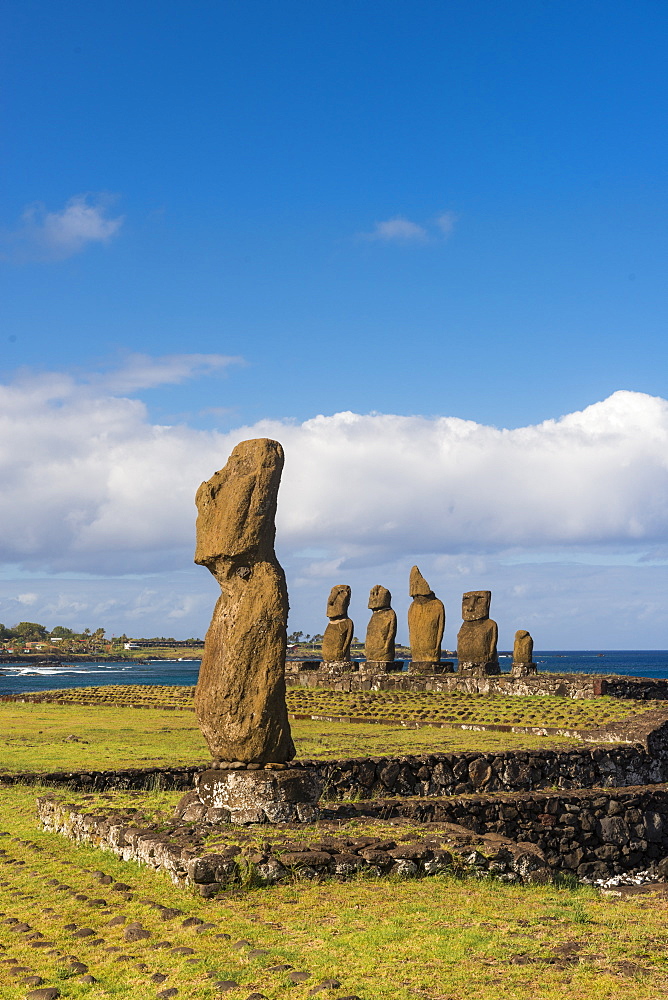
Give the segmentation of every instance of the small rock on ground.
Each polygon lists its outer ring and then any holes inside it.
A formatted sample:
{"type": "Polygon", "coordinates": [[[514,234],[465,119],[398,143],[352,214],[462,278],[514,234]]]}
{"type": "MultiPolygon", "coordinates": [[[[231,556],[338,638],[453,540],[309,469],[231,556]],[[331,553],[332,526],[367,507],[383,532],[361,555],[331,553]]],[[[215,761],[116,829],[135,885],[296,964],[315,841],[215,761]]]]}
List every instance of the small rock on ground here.
{"type": "Polygon", "coordinates": [[[311,977],[310,973],[303,971],[290,972],[289,977],[290,981],[297,984],[303,982],[307,980],[311,977]]]}

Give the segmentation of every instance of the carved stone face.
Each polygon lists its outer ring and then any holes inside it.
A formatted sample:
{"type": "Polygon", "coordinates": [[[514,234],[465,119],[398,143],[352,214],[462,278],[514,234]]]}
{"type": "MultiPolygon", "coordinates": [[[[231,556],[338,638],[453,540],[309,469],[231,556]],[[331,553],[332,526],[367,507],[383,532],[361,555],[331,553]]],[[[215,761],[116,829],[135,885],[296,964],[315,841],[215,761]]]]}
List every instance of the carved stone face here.
{"type": "Polygon", "coordinates": [[[491,591],[479,591],[477,592],[468,592],[463,594],[462,603],[462,617],[464,621],[474,621],[487,619],[489,617],[491,598],[491,591]]]}
{"type": "Polygon", "coordinates": [[[432,596],[431,588],[420,572],[416,565],[411,569],[409,583],[409,593],[411,597],[422,596],[432,596]]]}
{"type": "Polygon", "coordinates": [[[351,588],[347,585],[338,585],[333,587],[330,593],[327,604],[327,618],[335,618],[346,617],[351,595],[351,588]]]}
{"type": "Polygon", "coordinates": [[[372,610],[377,610],[390,608],[391,604],[391,594],[389,590],[380,585],[376,585],[370,590],[368,608],[372,610]]]}

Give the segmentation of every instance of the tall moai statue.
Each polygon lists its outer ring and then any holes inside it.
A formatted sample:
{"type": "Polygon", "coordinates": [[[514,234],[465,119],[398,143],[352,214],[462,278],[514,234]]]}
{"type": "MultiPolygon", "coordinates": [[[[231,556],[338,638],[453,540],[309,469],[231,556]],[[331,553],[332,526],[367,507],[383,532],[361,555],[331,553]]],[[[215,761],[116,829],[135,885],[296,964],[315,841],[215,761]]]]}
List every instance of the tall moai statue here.
{"type": "Polygon", "coordinates": [[[489,618],[491,591],[464,592],[462,602],[462,611],[463,623],[459,631],[457,643],[458,669],[459,674],[473,676],[496,675],[500,673],[497,651],[498,628],[497,623],[489,618]]]}
{"type": "Polygon", "coordinates": [[[261,764],[284,763],[296,756],[287,715],[284,672],[288,599],[285,577],[274,551],[277,497],[284,460],[282,445],[271,439],[254,439],[237,444],[224,468],[200,486],[196,494],[197,516],[195,563],[206,566],[220,584],[221,590],[206,637],[195,697],[196,716],[213,758],[223,761],[261,764]]]}
{"type": "Polygon", "coordinates": [[[445,609],[443,604],[434,594],[429,585],[420,572],[417,566],[413,566],[410,573],[409,594],[413,599],[408,611],[409,640],[411,651],[410,673],[429,673],[440,672],[441,643],[445,626],[445,609]]]}
{"type": "Polygon", "coordinates": [[[322,645],[322,652],[323,666],[326,669],[350,670],[354,667],[350,657],[350,648],[353,636],[354,626],[352,620],[347,616],[351,593],[351,588],[347,585],[336,585],[331,589],[327,604],[327,615],[329,622],[325,630],[322,645]]]}
{"type": "Polygon", "coordinates": [[[366,665],[366,671],[387,671],[389,663],[394,669],[395,645],[395,640],[397,629],[397,615],[391,607],[391,594],[389,590],[379,584],[371,589],[369,597],[368,608],[373,612],[367,628],[365,645],[366,665]]]}
{"type": "Polygon", "coordinates": [[[515,634],[513,653],[513,659],[511,669],[511,676],[516,677],[523,677],[537,673],[537,665],[533,661],[533,640],[529,632],[525,630],[518,630],[515,634]]]}

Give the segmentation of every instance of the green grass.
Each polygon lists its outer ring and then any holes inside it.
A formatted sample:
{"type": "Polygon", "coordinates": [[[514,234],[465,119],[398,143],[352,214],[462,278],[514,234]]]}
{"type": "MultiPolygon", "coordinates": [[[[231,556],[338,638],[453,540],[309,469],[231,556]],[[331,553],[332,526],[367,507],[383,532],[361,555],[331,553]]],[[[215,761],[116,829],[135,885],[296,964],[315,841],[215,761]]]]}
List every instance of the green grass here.
{"type": "MultiPolygon", "coordinates": [[[[140,711],[126,707],[39,704],[0,702],[0,773],[106,769],[197,764],[211,759],[193,713],[150,709],[140,711]]],[[[465,750],[493,751],[581,746],[579,741],[563,737],[542,737],[530,734],[468,731],[455,728],[435,728],[405,729],[397,725],[331,723],[298,719],[291,724],[299,757],[327,759],[465,750]]]]}
{"type": "MultiPolygon", "coordinates": [[[[34,788],[0,789],[0,828],[12,836],[0,838],[0,847],[25,865],[0,863],[0,943],[6,945],[1,958],[13,957],[62,991],[63,998],[108,997],[154,1000],[159,990],[174,986],[185,999],[202,1000],[219,995],[207,973],[240,983],[227,997],[243,1000],[256,991],[273,1000],[304,1000],[320,979],[335,977],[342,986],[316,994],[328,1000],[353,994],[365,1000],[536,1000],[655,1000],[668,992],[667,904],[664,896],[647,896],[622,900],[602,898],[593,889],[519,886],[442,876],[416,881],[301,882],[264,889],[239,889],[210,902],[172,885],[164,876],[90,847],[74,845],[35,826],[34,788]],[[53,943],[54,955],[33,948],[3,922],[9,915],[26,922],[53,943]],[[142,923],[152,937],[127,944],[121,926],[109,927],[109,920],[118,913],[142,923]],[[69,955],[84,961],[99,983],[86,987],[67,971],[69,955]],[[267,966],[284,963],[312,973],[309,981],[289,986],[286,972],[269,972],[267,966]],[[64,929],[69,922],[98,929],[104,944],[95,946],[64,929]],[[130,900],[99,882],[93,873],[99,869],[132,887],[130,900]],[[146,899],[184,910],[183,916],[165,923],[146,899]],[[217,925],[203,934],[180,926],[185,916],[194,916],[217,925]],[[151,947],[158,940],[193,948],[193,956],[173,956],[169,950],[151,947]],[[239,938],[268,953],[253,960],[246,949],[233,949],[239,938]],[[154,985],[149,977],[157,972],[168,976],[163,985],[154,985]],[[54,878],[72,888],[63,892],[47,883],[54,878]],[[128,961],[116,962],[119,953],[131,956],[128,961]],[[108,905],[91,904],[91,899],[105,899],[108,905]],[[230,934],[229,940],[214,937],[220,933],[230,934]]],[[[5,1000],[23,1000],[29,987],[20,985],[5,961],[0,962],[0,992],[5,1000]]]]}
{"type": "Polygon", "coordinates": [[[0,703],[0,772],[90,769],[107,769],[195,763],[211,759],[192,713],[153,710],[141,711],[104,706],[84,709],[75,705],[66,706],[12,703],[0,703]]]}

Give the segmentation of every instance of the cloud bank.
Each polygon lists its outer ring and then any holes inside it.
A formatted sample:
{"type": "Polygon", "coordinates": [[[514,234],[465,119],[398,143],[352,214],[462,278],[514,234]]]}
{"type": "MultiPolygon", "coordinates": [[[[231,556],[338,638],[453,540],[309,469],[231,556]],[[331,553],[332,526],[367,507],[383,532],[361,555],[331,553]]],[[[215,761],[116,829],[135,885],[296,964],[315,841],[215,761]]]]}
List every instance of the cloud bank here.
{"type": "Polygon", "coordinates": [[[152,423],[143,402],[126,394],[225,368],[233,359],[215,355],[183,355],[154,358],[130,355],[116,371],[73,378],[56,373],[22,376],[0,387],[0,521],[0,620],[10,624],[23,619],[141,634],[203,635],[218,588],[208,573],[193,565],[196,486],[224,464],[234,444],[248,437],[271,436],[283,441],[286,465],[279,501],[277,546],[289,580],[293,627],[322,632],[325,596],[333,582],[353,585],[352,614],[360,636],[365,631],[367,589],[379,582],[392,589],[404,640],[408,568],[416,560],[448,609],[445,645],[454,645],[462,590],[491,588],[503,646],[510,646],[515,628],[529,628],[543,648],[664,646],[668,612],[662,599],[668,576],[668,400],[623,390],[581,411],[532,426],[506,430],[456,418],[342,413],[295,423],[266,420],[225,433],[152,423]]]}
{"type": "Polygon", "coordinates": [[[2,473],[0,561],[26,570],[106,574],[160,572],[190,564],[194,527],[193,495],[199,483],[223,466],[234,444],[247,437],[276,436],[285,446],[286,464],[279,504],[279,540],[283,553],[300,558],[305,572],[325,573],[429,555],[456,558],[458,553],[538,552],[578,546],[594,550],[614,546],[649,554],[664,551],[668,535],[668,401],[624,390],[579,412],[533,426],[505,430],[455,418],[343,413],[317,417],[300,424],[267,420],[226,433],[150,423],[144,403],[120,394],[170,378],[176,381],[204,367],[228,364],[230,359],[193,355],[141,361],[98,385],[57,374],[24,377],[0,388],[0,469],[2,473]]]}
{"type": "Polygon", "coordinates": [[[72,197],[60,211],[48,211],[44,203],[36,202],[24,209],[19,227],[12,232],[4,234],[2,241],[8,251],[6,258],[17,262],[28,261],[53,261],[62,260],[79,253],[92,243],[106,243],[117,234],[124,220],[123,216],[110,217],[108,213],[111,198],[103,195],[80,194],[72,197]]]}

